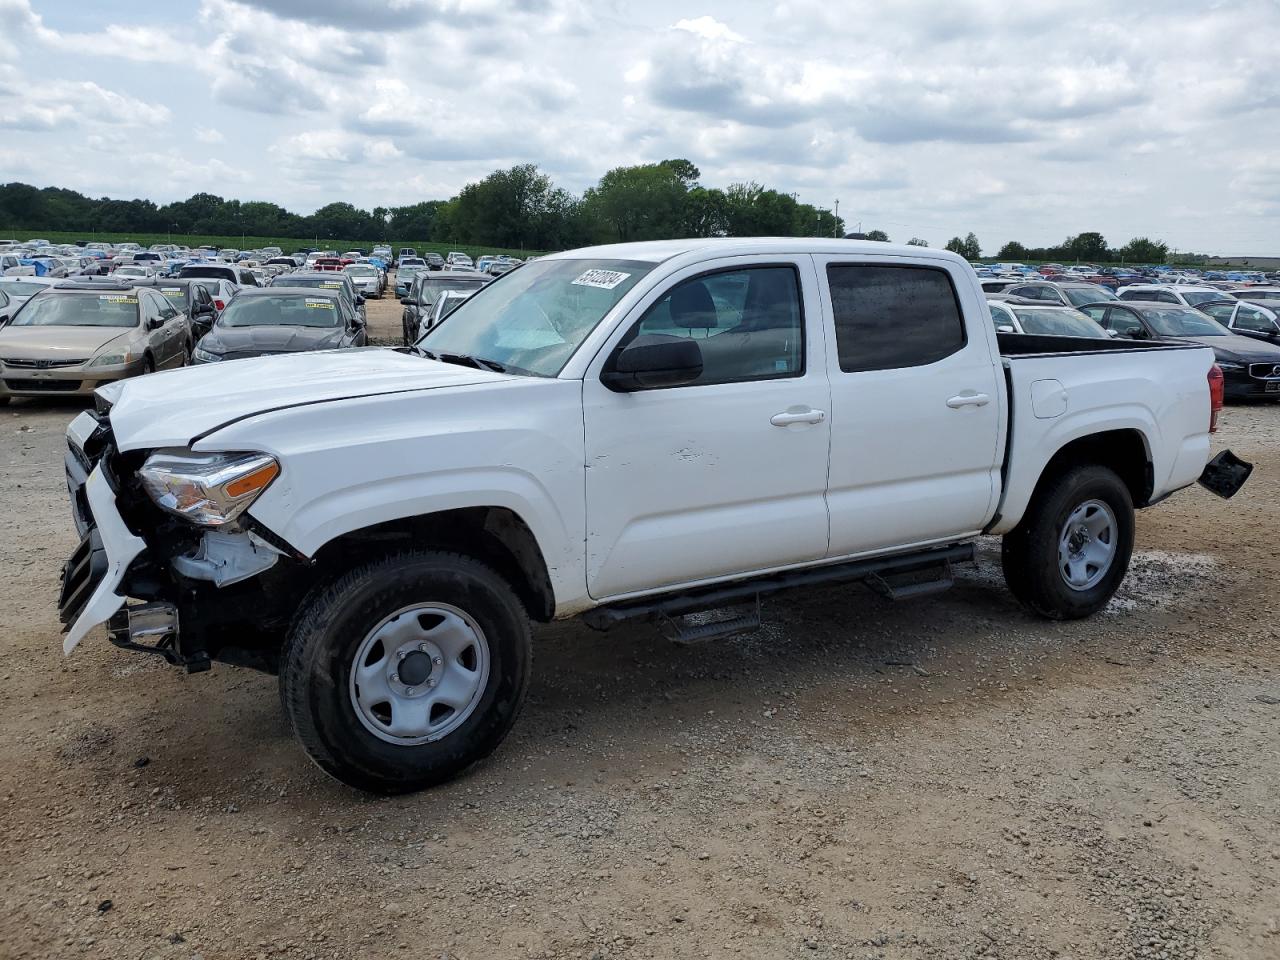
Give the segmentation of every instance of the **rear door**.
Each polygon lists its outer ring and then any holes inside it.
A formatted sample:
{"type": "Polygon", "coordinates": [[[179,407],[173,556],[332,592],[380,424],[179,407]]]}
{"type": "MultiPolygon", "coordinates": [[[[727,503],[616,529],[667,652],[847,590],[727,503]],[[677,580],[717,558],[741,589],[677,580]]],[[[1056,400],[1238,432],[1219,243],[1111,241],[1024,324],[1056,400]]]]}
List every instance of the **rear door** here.
{"type": "Polygon", "coordinates": [[[809,256],[766,255],[720,259],[685,268],[645,297],[627,317],[587,373],[583,386],[586,456],[588,590],[593,598],[601,599],[819,560],[827,552],[828,520],[825,499],[830,430],[829,390],[817,279],[809,256]],[[693,384],[628,393],[612,392],[599,375],[616,347],[644,333],[693,339],[702,348],[703,374],[693,384]]]}
{"type": "Polygon", "coordinates": [[[823,255],[815,258],[822,279],[831,389],[832,446],[828,498],[831,520],[829,558],[952,539],[982,530],[998,498],[1002,423],[1002,378],[985,304],[974,295],[965,294],[975,312],[966,325],[958,289],[968,290],[973,281],[947,260],[932,265],[869,257],[823,255]]]}

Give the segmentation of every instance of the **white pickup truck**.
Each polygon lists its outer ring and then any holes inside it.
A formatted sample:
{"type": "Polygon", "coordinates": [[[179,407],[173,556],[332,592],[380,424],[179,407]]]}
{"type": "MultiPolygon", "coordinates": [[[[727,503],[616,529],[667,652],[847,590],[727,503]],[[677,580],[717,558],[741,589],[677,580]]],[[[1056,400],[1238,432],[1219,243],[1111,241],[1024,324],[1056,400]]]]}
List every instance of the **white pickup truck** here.
{"type": "MultiPolygon", "coordinates": [[[[1028,608],[1050,618],[1086,617],[1105,605],[1126,573],[1134,538],[1134,512],[1199,479],[1224,496],[1235,493],[1249,469],[1226,451],[1206,467],[1222,383],[1211,350],[1201,345],[996,335],[976,276],[962,258],[940,251],[843,240],[715,239],[615,245],[560,253],[524,265],[485,287],[411,348],[334,351],[229,362],[112,384],[69,427],[68,484],[82,542],[64,570],[61,605],[67,653],[103,622],[113,642],[200,671],[216,660],[278,672],[284,711],[307,752],[328,773],[359,788],[394,793],[441,782],[496,748],[515,720],[530,680],[530,622],[579,616],[598,628],[636,617],[679,619],[801,585],[861,581],[894,598],[943,588],[978,534],[1001,534],[1007,585],[1028,608]]],[[[683,626],[691,637],[723,628],[683,626]]]]}

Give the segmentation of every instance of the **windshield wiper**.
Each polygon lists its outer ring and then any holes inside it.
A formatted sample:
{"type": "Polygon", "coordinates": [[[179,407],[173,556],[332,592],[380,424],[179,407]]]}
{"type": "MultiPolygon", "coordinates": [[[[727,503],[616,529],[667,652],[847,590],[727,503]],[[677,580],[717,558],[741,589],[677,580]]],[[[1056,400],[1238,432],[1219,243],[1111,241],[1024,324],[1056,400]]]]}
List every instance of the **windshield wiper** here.
{"type": "Polygon", "coordinates": [[[466,354],[443,353],[438,356],[441,361],[463,365],[472,366],[478,369],[487,369],[501,373],[506,373],[506,367],[499,362],[466,354]]]}

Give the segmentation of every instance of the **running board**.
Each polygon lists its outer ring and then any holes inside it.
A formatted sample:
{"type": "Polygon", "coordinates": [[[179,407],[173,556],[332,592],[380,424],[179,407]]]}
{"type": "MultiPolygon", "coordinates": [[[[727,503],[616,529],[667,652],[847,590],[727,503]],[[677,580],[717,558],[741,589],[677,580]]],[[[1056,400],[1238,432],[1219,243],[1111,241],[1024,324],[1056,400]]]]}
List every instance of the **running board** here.
{"type": "Polygon", "coordinates": [[[674,619],[685,614],[722,608],[772,594],[801,587],[834,583],[868,581],[875,577],[886,583],[899,575],[947,568],[947,578],[930,580],[928,590],[906,591],[901,587],[896,588],[898,598],[935,592],[950,586],[950,564],[973,561],[976,549],[971,542],[950,546],[909,553],[806,568],[634,600],[595,608],[584,613],[581,619],[590,627],[602,630],[633,620],[674,619]]]}
{"type": "Polygon", "coordinates": [[[946,561],[939,566],[905,573],[891,573],[883,576],[876,574],[869,576],[866,581],[869,588],[890,600],[897,601],[915,598],[944,592],[952,587],[954,583],[950,562],[946,561]]]}
{"type": "Polygon", "coordinates": [[[673,619],[668,618],[666,622],[668,637],[674,643],[687,646],[747,633],[758,629],[762,623],[760,599],[758,593],[752,610],[737,615],[715,620],[692,620],[693,614],[682,615],[673,619]]]}

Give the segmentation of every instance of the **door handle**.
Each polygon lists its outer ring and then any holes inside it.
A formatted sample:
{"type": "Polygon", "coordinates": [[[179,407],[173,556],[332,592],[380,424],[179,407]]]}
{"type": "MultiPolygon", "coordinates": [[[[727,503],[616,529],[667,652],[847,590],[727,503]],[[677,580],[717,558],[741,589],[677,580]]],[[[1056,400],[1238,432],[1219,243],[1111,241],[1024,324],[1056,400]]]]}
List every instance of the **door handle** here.
{"type": "Polygon", "coordinates": [[[773,415],[769,420],[772,425],[785,427],[792,424],[805,423],[816,424],[822,422],[826,417],[825,411],[810,409],[801,411],[788,411],[773,415]]]}
{"type": "Polygon", "coordinates": [[[967,406],[984,406],[990,401],[990,397],[985,394],[962,394],[950,398],[946,402],[947,406],[953,409],[957,409],[967,406]]]}

